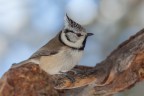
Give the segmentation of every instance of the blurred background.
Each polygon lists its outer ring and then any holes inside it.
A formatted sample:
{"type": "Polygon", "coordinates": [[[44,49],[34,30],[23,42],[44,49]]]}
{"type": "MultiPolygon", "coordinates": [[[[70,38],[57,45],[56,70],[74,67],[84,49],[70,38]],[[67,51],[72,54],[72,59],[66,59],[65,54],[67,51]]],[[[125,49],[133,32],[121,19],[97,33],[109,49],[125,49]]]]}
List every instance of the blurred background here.
{"type": "MultiPolygon", "coordinates": [[[[8,70],[13,63],[17,63],[24,60],[28,58],[38,49],[52,38],[62,29],[64,25],[64,21],[63,19],[66,11],[70,17],[75,21],[79,23],[85,27],[88,32],[92,32],[96,35],[88,39],[86,46],[85,53],[82,60],[81,60],[80,64],[89,66],[93,66],[97,63],[105,59],[109,54],[113,50],[122,42],[143,28],[144,28],[144,0],[0,0],[0,77],[8,70]]],[[[143,88],[144,84],[140,83],[130,90],[123,92],[115,96],[144,96],[143,88]]]]}

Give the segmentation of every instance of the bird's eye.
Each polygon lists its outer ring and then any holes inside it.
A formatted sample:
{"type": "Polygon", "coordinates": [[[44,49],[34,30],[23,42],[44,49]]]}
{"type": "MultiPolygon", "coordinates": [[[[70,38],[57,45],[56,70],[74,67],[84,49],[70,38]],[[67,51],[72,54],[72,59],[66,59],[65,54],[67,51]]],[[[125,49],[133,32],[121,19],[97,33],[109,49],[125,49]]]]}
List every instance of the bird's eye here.
{"type": "Polygon", "coordinates": [[[73,33],[75,33],[71,30],[66,29],[65,32],[66,33],[70,32],[73,33]]]}
{"type": "Polygon", "coordinates": [[[74,31],[67,29],[63,32],[68,33],[70,33],[68,32],[76,34],[78,37],[83,36],[81,33],[75,33],[74,31]]]}
{"type": "Polygon", "coordinates": [[[83,36],[79,33],[77,33],[77,35],[78,37],[83,36]]]}

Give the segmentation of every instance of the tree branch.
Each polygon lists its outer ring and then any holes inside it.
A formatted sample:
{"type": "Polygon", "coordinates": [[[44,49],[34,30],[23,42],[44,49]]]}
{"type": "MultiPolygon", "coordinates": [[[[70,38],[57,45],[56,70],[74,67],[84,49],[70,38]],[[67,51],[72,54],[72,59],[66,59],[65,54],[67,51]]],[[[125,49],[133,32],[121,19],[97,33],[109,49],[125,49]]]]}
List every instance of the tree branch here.
{"type": "Polygon", "coordinates": [[[1,79],[0,82],[0,96],[59,96],[57,95],[64,96],[91,96],[96,95],[109,96],[116,93],[127,89],[132,87],[135,83],[139,82],[144,79],[144,29],[143,29],[135,35],[131,37],[131,38],[120,45],[103,61],[95,66],[96,67],[77,66],[73,69],[76,71],[80,72],[80,74],[73,74],[73,72],[68,72],[69,75],[74,77],[76,82],[72,82],[67,78],[63,75],[60,75],[50,76],[40,69],[38,65],[30,63],[24,64],[20,66],[12,68],[7,72],[5,74],[1,79]]]}

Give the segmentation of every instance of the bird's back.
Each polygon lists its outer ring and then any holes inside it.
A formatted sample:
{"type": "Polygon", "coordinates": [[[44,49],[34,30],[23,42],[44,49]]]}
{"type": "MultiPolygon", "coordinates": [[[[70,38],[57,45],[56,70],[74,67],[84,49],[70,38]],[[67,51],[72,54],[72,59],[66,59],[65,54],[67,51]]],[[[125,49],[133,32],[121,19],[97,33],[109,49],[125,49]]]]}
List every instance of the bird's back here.
{"type": "Polygon", "coordinates": [[[59,39],[59,37],[60,33],[57,35],[46,44],[43,46],[30,57],[30,59],[35,58],[39,58],[41,56],[47,56],[52,55],[58,53],[58,52],[61,48],[65,46],[59,39]]]}

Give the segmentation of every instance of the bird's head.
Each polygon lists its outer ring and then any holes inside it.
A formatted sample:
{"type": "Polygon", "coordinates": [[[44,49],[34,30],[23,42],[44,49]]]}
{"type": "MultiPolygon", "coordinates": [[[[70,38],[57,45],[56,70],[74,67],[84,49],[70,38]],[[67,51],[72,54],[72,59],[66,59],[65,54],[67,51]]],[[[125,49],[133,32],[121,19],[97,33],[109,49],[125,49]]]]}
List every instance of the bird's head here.
{"type": "Polygon", "coordinates": [[[65,17],[65,22],[64,22],[65,24],[63,29],[60,35],[60,37],[63,43],[70,47],[77,49],[84,49],[86,42],[87,37],[93,35],[93,33],[87,33],[83,27],[79,24],[74,21],[68,17],[67,13],[65,17]]]}

